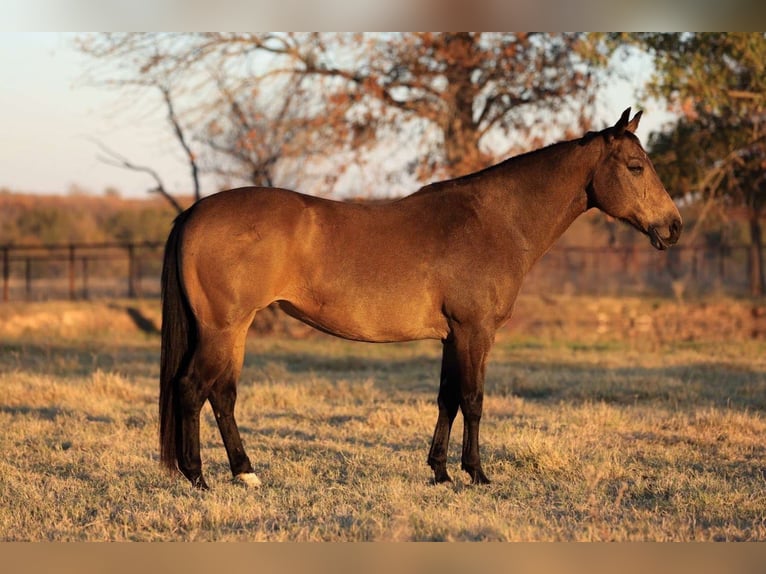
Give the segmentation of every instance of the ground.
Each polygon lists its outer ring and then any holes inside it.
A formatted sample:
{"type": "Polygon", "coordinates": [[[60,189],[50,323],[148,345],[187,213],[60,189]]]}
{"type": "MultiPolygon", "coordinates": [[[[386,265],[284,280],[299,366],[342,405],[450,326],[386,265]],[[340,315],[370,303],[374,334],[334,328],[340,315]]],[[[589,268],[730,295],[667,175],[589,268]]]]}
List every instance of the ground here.
{"type": "Polygon", "coordinates": [[[488,371],[481,449],[491,486],[474,488],[459,468],[461,420],[454,427],[448,468],[456,482],[434,486],[425,461],[435,420],[440,346],[438,342],[377,345],[348,342],[324,336],[251,335],[236,409],[244,441],[264,486],[250,491],[232,482],[224,450],[210,408],[203,410],[202,455],[212,492],[197,493],[179,476],[161,470],[157,452],[158,306],[155,302],[55,303],[1,308],[0,445],[0,540],[766,540],[766,420],[766,342],[759,336],[760,306],[744,301],[682,303],[659,300],[524,297],[519,303],[516,323],[499,334],[488,371]]]}

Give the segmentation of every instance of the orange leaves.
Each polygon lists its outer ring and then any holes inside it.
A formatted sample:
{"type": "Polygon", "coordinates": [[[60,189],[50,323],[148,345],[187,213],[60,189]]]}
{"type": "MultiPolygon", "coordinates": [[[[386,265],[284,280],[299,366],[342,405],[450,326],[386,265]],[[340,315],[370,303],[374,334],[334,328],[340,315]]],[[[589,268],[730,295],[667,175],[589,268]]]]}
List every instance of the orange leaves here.
{"type": "Polygon", "coordinates": [[[687,96],[681,103],[681,112],[684,116],[684,117],[690,121],[695,121],[698,117],[698,113],[696,109],[696,102],[691,96],[687,96]]]}
{"type": "Polygon", "coordinates": [[[328,97],[329,103],[336,106],[341,106],[347,104],[350,100],[349,94],[337,92],[332,94],[328,97]]]}

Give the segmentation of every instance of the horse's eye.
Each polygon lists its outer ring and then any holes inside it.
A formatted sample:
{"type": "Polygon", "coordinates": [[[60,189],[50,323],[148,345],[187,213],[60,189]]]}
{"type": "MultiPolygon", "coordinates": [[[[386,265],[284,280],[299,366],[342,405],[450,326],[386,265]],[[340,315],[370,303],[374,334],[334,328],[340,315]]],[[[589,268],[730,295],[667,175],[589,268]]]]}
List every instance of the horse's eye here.
{"type": "Polygon", "coordinates": [[[628,165],[628,169],[634,174],[639,175],[643,172],[644,168],[642,164],[638,163],[632,163],[628,165]]]}

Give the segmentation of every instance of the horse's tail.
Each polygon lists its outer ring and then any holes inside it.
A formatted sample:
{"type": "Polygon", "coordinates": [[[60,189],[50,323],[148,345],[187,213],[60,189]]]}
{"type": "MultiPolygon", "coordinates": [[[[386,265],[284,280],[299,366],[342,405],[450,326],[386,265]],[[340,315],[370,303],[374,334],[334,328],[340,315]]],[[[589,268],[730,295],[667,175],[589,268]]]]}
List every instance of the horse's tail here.
{"type": "Polygon", "coordinates": [[[180,265],[180,242],[185,222],[191,209],[178,215],[165,245],[161,281],[162,315],[161,335],[160,384],[159,406],[160,460],[163,465],[172,470],[177,469],[177,446],[179,418],[177,392],[177,380],[187,366],[190,357],[196,345],[196,321],[187,300],[179,269],[180,265]]]}

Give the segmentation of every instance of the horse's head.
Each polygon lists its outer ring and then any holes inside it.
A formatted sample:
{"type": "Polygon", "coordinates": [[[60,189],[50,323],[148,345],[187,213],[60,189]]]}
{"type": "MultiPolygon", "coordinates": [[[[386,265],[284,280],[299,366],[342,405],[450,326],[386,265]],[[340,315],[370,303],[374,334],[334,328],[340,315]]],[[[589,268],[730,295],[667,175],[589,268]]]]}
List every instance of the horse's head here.
{"type": "Polygon", "coordinates": [[[662,250],[676,243],[681,235],[682,221],[678,210],[659,178],[651,162],[634,133],[643,112],[639,112],[629,121],[629,107],[614,126],[597,134],[603,138],[606,147],[596,167],[588,193],[589,205],[600,209],[606,213],[630,224],[650,237],[653,247],[662,250]]]}

